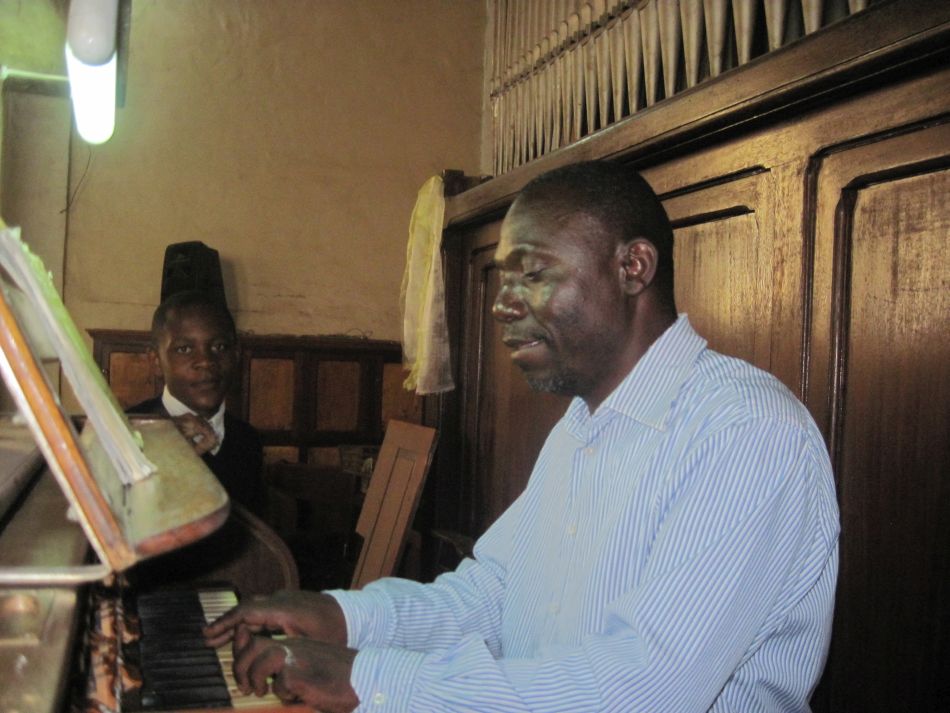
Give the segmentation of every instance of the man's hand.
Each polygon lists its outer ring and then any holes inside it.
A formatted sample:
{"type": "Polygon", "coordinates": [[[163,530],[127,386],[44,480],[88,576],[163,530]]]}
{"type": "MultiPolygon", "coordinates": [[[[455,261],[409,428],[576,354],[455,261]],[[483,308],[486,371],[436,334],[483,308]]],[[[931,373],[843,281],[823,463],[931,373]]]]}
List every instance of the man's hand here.
{"type": "Polygon", "coordinates": [[[244,694],[253,693],[261,697],[267,692],[269,681],[272,692],[285,703],[302,702],[324,713],[351,713],[359,704],[359,699],[350,684],[352,665],[357,652],[352,649],[323,642],[296,638],[277,640],[257,636],[248,638],[246,645],[239,649],[236,643],[234,670],[236,682],[244,694]]]}
{"type": "Polygon", "coordinates": [[[203,418],[193,414],[185,414],[172,419],[178,429],[194,448],[196,453],[200,456],[216,447],[218,443],[217,437],[209,422],[203,418]]]}
{"type": "Polygon", "coordinates": [[[347,642],[346,622],[341,609],[334,598],[324,593],[284,590],[269,597],[240,604],[203,629],[208,646],[217,648],[234,639],[236,652],[248,645],[252,633],[281,633],[293,637],[303,637],[344,647],[347,642]]]}

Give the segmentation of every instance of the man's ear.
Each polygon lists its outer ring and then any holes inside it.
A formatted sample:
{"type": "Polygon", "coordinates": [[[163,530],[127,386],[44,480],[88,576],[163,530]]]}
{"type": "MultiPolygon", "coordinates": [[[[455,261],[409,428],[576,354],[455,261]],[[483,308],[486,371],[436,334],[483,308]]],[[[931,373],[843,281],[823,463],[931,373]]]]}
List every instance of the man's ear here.
{"type": "Polygon", "coordinates": [[[637,295],[651,285],[656,273],[658,257],[656,248],[649,240],[638,238],[621,245],[619,249],[621,286],[627,295],[637,295]]]}

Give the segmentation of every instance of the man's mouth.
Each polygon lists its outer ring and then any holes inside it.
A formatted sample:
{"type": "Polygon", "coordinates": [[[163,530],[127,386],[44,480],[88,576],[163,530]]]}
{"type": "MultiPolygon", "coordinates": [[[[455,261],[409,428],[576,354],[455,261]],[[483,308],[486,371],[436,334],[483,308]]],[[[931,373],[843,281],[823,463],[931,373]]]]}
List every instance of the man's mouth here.
{"type": "Polygon", "coordinates": [[[546,344],[544,338],[532,336],[527,337],[505,336],[502,341],[508,348],[512,350],[511,358],[516,359],[521,356],[525,356],[534,350],[546,344]]]}
{"type": "Polygon", "coordinates": [[[219,389],[221,384],[220,380],[213,379],[211,380],[205,380],[192,383],[192,388],[198,390],[204,391],[211,390],[215,390],[219,389]]]}

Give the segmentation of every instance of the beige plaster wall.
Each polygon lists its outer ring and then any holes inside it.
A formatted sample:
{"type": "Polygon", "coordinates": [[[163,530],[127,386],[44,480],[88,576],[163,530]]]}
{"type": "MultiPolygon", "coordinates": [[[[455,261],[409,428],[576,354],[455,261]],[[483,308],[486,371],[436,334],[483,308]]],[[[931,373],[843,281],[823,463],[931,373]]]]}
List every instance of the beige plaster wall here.
{"type": "Polygon", "coordinates": [[[158,297],[165,245],[183,240],[202,240],[220,252],[228,296],[240,329],[261,333],[362,334],[382,339],[400,338],[398,298],[409,219],[417,191],[426,178],[448,167],[479,173],[485,10],[482,0],[133,0],[125,104],[118,111],[115,135],[108,143],[91,148],[75,138],[72,145],[64,286],[66,303],[81,328],[145,328],[158,297]]]}

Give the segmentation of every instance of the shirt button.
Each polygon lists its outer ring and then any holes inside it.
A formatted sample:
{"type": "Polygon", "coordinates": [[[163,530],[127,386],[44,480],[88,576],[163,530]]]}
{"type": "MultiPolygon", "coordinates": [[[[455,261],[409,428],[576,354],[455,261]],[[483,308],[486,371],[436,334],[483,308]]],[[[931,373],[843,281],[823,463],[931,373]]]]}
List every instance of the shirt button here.
{"type": "Polygon", "coordinates": [[[551,614],[557,614],[559,611],[559,605],[556,603],[554,603],[550,605],[549,610],[551,614]]]}
{"type": "Polygon", "coordinates": [[[386,696],[380,692],[378,692],[373,696],[372,701],[374,705],[380,705],[384,704],[386,700],[386,696]]]}
{"type": "Polygon", "coordinates": [[[585,454],[589,456],[593,455],[594,453],[594,448],[592,447],[588,447],[584,449],[585,454]]]}
{"type": "Polygon", "coordinates": [[[577,532],[577,528],[575,524],[571,524],[567,529],[567,534],[570,536],[574,536],[577,532]]]}

